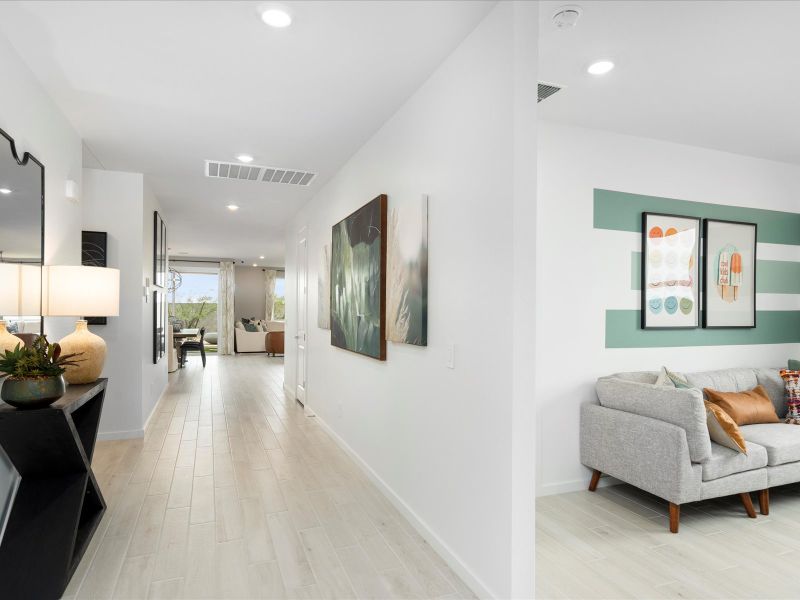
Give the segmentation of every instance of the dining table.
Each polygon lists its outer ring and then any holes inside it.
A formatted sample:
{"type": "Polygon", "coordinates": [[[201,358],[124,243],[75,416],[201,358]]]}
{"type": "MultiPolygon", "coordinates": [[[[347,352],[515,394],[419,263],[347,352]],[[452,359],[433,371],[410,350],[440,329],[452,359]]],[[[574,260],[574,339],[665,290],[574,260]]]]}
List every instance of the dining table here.
{"type": "Polygon", "coordinates": [[[179,346],[187,339],[190,339],[198,336],[200,332],[199,328],[183,328],[178,331],[172,331],[173,343],[173,350],[176,354],[175,358],[176,368],[182,368],[183,364],[177,359],[177,354],[179,350],[179,346]]]}

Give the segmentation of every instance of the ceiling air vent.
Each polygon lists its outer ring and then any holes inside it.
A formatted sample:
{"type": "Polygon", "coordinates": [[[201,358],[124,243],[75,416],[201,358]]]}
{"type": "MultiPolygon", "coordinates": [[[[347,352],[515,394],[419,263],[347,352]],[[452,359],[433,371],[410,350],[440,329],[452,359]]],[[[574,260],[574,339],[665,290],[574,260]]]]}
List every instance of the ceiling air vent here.
{"type": "Polygon", "coordinates": [[[286,184],[290,185],[307,186],[315,179],[316,173],[295,169],[249,165],[208,160],[205,163],[205,176],[214,178],[286,184]]]}
{"type": "Polygon", "coordinates": [[[559,86],[550,83],[538,82],[538,99],[537,103],[541,102],[556,93],[561,90],[563,86],[559,86]]]}

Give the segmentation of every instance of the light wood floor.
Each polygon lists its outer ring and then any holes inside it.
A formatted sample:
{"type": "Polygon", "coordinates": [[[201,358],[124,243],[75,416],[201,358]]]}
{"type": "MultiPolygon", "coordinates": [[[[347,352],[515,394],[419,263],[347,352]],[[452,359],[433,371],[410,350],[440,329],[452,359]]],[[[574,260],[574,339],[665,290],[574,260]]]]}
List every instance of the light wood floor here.
{"type": "MultiPolygon", "coordinates": [[[[144,439],[98,443],[92,464],[109,508],[65,594],[66,598],[474,598],[473,594],[312,418],[304,417],[302,407],[283,395],[283,360],[259,355],[211,358],[203,370],[198,357],[192,357],[187,368],[170,376],[169,388],[152,419],[144,439]]],[[[113,396],[115,383],[111,380],[108,395],[113,396]]]]}
{"type": "Polygon", "coordinates": [[[536,574],[537,598],[800,598],[800,582],[794,567],[800,555],[800,485],[784,486],[771,490],[770,515],[748,520],[737,496],[681,506],[680,533],[671,535],[668,530],[668,508],[664,501],[627,485],[599,488],[596,493],[581,492],[538,498],[536,516],[536,574]]]}

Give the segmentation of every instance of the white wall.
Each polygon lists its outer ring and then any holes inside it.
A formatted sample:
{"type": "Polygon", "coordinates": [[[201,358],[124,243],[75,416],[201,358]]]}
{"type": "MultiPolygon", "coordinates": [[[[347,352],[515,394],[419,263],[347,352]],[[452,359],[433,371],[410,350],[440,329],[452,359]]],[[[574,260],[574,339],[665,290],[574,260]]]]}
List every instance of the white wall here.
{"type": "Polygon", "coordinates": [[[146,187],[143,174],[90,169],[84,169],[84,189],[82,199],[84,229],[108,232],[107,267],[120,268],[120,317],[109,317],[107,325],[90,327],[107,342],[107,357],[103,375],[109,378],[109,388],[104,405],[100,428],[100,437],[107,439],[142,436],[145,423],[167,383],[166,357],[156,365],[152,365],[152,300],[146,303],[143,291],[145,277],[152,279],[152,256],[153,212],[158,206],[156,199],[146,187]]]}
{"type": "MultiPolygon", "coordinates": [[[[537,492],[543,494],[582,489],[588,484],[589,472],[579,462],[579,404],[594,399],[594,382],[598,376],[626,370],[658,370],[663,364],[681,372],[742,366],[773,366],[785,364],[787,357],[800,355],[800,344],[666,348],[605,349],[605,309],[638,309],[638,293],[630,291],[630,253],[639,247],[639,234],[593,230],[593,188],[597,188],[677,199],[796,212],[800,211],[800,167],[671,143],[549,123],[539,123],[539,145],[538,298],[537,425],[538,449],[537,492]]],[[[796,304],[794,310],[800,310],[797,298],[773,298],[776,302],[796,304]]]]}
{"type": "MultiPolygon", "coordinates": [[[[316,195],[289,226],[287,236],[287,341],[296,333],[296,234],[307,225],[309,244],[309,302],[307,403],[345,445],[361,460],[429,540],[481,595],[512,596],[512,357],[513,332],[511,291],[513,283],[514,174],[515,52],[527,53],[525,79],[536,81],[536,16],[527,15],[528,29],[515,32],[514,13],[521,7],[502,2],[404,105],[316,195]],[[316,328],[319,253],[324,244],[330,244],[331,226],[382,192],[389,195],[389,203],[415,200],[429,193],[429,347],[388,344],[388,362],[379,362],[330,346],[330,332],[316,328]],[[455,370],[446,368],[446,344],[455,343],[455,370]],[[533,41],[531,45],[514,46],[515,33],[533,41]]],[[[285,365],[287,389],[295,389],[296,348],[288,343],[285,365]]],[[[535,174],[535,112],[523,133],[529,137],[527,167],[535,174]]],[[[520,190],[532,206],[535,198],[535,179],[520,179],[520,190]]],[[[532,512],[532,463],[525,473],[531,489],[518,510],[532,512]]],[[[535,111],[536,101],[528,85],[527,112],[535,111]]],[[[524,542],[532,548],[532,528],[523,533],[524,542]]],[[[533,560],[524,563],[527,587],[533,560]]],[[[532,405],[532,389],[528,389],[527,404],[532,405]]],[[[513,593],[528,594],[520,586],[513,593]]]]}
{"type": "Polygon", "coordinates": [[[243,317],[248,318],[264,319],[266,314],[266,281],[264,271],[260,268],[237,266],[235,272],[234,316],[236,322],[243,317]]]}

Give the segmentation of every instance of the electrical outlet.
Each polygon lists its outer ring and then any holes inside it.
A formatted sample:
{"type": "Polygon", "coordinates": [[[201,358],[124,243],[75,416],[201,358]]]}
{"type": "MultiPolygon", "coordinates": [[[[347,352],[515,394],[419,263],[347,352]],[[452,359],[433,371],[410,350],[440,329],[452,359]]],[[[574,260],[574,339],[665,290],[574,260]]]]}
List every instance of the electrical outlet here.
{"type": "Polygon", "coordinates": [[[446,366],[451,369],[455,369],[455,345],[452,341],[447,344],[447,349],[446,366]]]}

